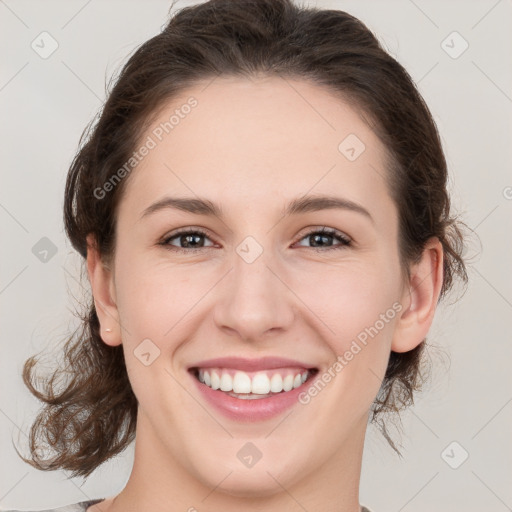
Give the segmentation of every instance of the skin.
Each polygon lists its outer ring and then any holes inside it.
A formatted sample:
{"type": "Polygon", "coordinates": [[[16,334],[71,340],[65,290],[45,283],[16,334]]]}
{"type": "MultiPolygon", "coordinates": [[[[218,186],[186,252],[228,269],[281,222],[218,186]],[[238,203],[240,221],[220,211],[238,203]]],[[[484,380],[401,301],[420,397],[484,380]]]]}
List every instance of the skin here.
{"type": "MultiPolygon", "coordinates": [[[[116,253],[110,265],[103,264],[90,235],[87,267],[105,343],[112,346],[122,344],[130,381],[139,404],[134,466],[128,482],[121,493],[89,508],[89,512],[170,511],[313,511],[359,512],[359,487],[363,447],[369,411],[384,376],[391,350],[405,353],[420,344],[431,326],[442,283],[442,246],[436,238],[429,241],[418,264],[410,266],[410,279],[405,279],[399,262],[397,209],[385,180],[385,148],[353,107],[320,86],[300,80],[263,77],[248,79],[222,77],[194,86],[167,104],[142,139],[192,95],[199,103],[132,171],[118,211],[116,253]],[[397,302],[401,309],[307,406],[299,404],[271,420],[243,423],[228,419],[210,407],[190,382],[186,367],[199,360],[227,356],[257,358],[267,355],[297,358],[326,371],[366,327],[371,326],[397,302]],[[331,194],[356,202],[368,210],[374,222],[358,212],[342,209],[315,211],[283,218],[281,212],[288,201],[306,194],[331,194]],[[139,220],[144,209],[165,195],[203,197],[221,205],[225,219],[168,209],[139,220]],[[202,250],[181,254],[158,244],[165,236],[186,227],[202,227],[211,234],[195,242],[202,250]],[[354,161],[349,161],[337,148],[346,135],[355,133],[367,149],[354,161]],[[235,249],[249,235],[264,249],[262,255],[249,265],[235,249]],[[351,237],[353,245],[340,247],[336,238],[318,241],[306,235],[325,226],[351,237]],[[161,355],[146,367],[133,352],[146,337],[158,347],[161,355]],[[263,458],[251,468],[244,467],[236,455],[248,440],[257,446],[263,458]]],[[[187,247],[179,236],[172,241],[173,247],[187,247]]]]}

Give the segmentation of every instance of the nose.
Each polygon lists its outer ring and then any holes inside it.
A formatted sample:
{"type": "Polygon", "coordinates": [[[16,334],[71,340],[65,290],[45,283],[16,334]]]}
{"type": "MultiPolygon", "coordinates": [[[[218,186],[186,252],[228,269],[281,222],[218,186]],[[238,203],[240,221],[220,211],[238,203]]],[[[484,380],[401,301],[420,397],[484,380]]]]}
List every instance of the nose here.
{"type": "Polygon", "coordinates": [[[215,324],[228,335],[237,336],[241,341],[254,342],[267,338],[268,334],[272,332],[277,336],[290,328],[294,320],[295,312],[295,296],[286,284],[284,270],[273,260],[267,258],[265,250],[261,255],[251,262],[238,254],[233,257],[233,267],[220,286],[220,295],[217,299],[214,314],[215,324]]]}

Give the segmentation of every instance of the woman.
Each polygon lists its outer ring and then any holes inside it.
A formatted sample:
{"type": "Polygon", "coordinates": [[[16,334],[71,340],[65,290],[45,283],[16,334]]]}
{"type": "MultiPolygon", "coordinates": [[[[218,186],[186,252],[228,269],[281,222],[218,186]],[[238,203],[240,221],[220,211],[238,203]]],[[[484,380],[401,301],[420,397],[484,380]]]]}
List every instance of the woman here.
{"type": "Polygon", "coordinates": [[[93,295],[81,330],[66,345],[67,367],[56,370],[43,393],[33,387],[34,357],[25,362],[24,382],[46,405],[31,429],[29,464],[44,470],[65,469],[83,477],[136,440],[134,466],[126,487],[117,495],[79,503],[56,510],[97,512],[156,511],[369,511],[358,499],[363,447],[368,420],[377,424],[395,450],[381,416],[407,408],[420,388],[427,336],[438,303],[457,277],[466,280],[461,231],[450,210],[444,154],[433,118],[405,69],[383,50],[371,32],[357,19],[344,12],[300,7],[288,0],[236,1],[214,0],[178,11],[162,32],[142,45],[124,67],[97,122],[88,134],[68,173],[64,211],[66,232],[76,250],[84,257],[93,295]],[[56,391],[57,376],[68,384],[56,391]],[[52,455],[43,456],[42,447],[52,449],[52,455]]]}

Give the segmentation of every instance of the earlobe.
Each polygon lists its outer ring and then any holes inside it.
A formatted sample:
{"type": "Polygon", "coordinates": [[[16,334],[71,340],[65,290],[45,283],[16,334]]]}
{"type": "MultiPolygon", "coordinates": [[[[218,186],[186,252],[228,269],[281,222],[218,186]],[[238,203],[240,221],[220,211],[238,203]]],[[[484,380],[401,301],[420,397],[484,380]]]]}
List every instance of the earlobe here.
{"type": "Polygon", "coordinates": [[[391,350],[398,353],[412,350],[425,339],[433,321],[443,282],[443,250],[441,242],[436,238],[432,238],[426,244],[419,262],[411,265],[409,282],[405,289],[401,303],[406,305],[397,321],[394,335],[391,350]]]}
{"type": "Polygon", "coordinates": [[[96,311],[100,324],[100,334],[103,340],[107,345],[116,346],[121,344],[121,333],[117,306],[115,302],[115,298],[112,272],[104,263],[101,259],[94,236],[90,233],[87,237],[87,270],[94,299],[94,303],[96,311]]]}

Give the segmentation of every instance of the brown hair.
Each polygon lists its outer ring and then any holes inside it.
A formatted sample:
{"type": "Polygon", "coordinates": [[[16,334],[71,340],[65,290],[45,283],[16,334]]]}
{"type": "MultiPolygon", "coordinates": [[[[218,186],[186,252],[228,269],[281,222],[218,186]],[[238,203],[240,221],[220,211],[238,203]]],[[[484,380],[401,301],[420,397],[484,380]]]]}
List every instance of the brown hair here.
{"type": "MultiPolygon", "coordinates": [[[[85,260],[87,253],[86,236],[92,232],[105,263],[114,255],[116,213],[127,179],[123,180],[101,200],[95,194],[130,157],[150,120],[162,105],[200,80],[211,79],[219,75],[250,77],[263,74],[307,80],[324,87],[357,105],[380,138],[389,155],[389,186],[399,212],[400,256],[406,275],[408,265],[419,257],[427,240],[437,236],[444,249],[444,275],[441,297],[449,290],[456,275],[468,282],[463,256],[462,223],[451,216],[447,182],[447,167],[438,132],[430,112],[406,70],[382,48],[374,35],[361,21],[342,11],[298,6],[290,0],[211,0],[205,3],[184,8],[173,15],[162,32],[141,45],[123,67],[98,118],[83,133],[78,151],[69,170],[65,189],[64,218],[66,232],[73,246],[85,260]]],[[[32,385],[32,372],[37,359],[33,356],[24,363],[23,377],[25,384],[36,397],[45,404],[32,426],[29,439],[32,459],[23,459],[35,467],[46,470],[63,469],[72,470],[72,476],[88,476],[102,463],[124,450],[135,437],[137,401],[129,382],[121,346],[109,347],[100,338],[98,317],[91,297],[79,328],[68,339],[64,348],[65,364],[45,380],[42,393],[32,385]],[[44,458],[41,449],[43,439],[55,456],[44,458]]],[[[385,377],[372,408],[372,419],[397,452],[380,417],[387,412],[396,413],[413,403],[413,397],[426,380],[426,340],[408,353],[391,353],[385,377]]]]}

